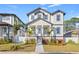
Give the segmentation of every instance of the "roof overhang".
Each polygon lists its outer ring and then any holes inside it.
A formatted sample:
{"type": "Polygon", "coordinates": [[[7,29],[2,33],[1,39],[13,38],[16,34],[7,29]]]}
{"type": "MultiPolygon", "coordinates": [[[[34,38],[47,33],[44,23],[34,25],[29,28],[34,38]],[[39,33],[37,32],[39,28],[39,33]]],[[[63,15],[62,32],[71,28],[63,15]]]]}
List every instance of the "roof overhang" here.
{"type": "Polygon", "coordinates": [[[34,20],[27,23],[26,26],[28,26],[30,24],[39,20],[42,20],[52,25],[54,25],[52,23],[48,21],[41,18],[38,18],[34,20]]]}
{"type": "Polygon", "coordinates": [[[50,14],[52,14],[53,15],[59,12],[63,13],[64,16],[65,14],[63,11],[59,10],[56,11],[50,14]]]}

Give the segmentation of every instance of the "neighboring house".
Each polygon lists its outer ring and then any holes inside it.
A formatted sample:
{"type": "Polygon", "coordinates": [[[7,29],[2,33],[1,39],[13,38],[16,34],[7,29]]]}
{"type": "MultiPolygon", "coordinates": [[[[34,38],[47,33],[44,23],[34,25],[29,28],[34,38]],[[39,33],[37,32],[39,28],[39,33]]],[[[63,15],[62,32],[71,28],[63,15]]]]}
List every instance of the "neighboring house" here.
{"type": "MultiPolygon", "coordinates": [[[[50,40],[52,36],[52,39],[61,40],[59,41],[64,41],[63,32],[63,22],[65,13],[60,10],[56,11],[52,13],[51,13],[46,10],[41,8],[38,8],[32,11],[27,14],[28,18],[28,23],[26,25],[27,27],[32,29],[32,35],[29,37],[33,37],[37,38],[37,36],[41,36],[43,38],[41,39],[46,39],[50,40]]],[[[28,34],[28,36],[29,36],[29,35],[28,34]]]]}
{"type": "MultiPolygon", "coordinates": [[[[12,40],[14,38],[15,35],[17,35],[17,34],[20,36],[26,32],[22,31],[22,29],[26,29],[24,27],[25,24],[20,20],[20,18],[16,16],[15,14],[0,13],[0,22],[5,23],[5,24],[8,24],[6,27],[8,27],[8,25],[11,25],[12,26],[12,29],[9,28],[9,29],[4,29],[6,31],[8,30],[10,31],[11,30],[11,32],[10,32],[12,35],[11,36],[12,37],[12,40]],[[18,34],[20,32],[20,34],[18,34]],[[16,32],[17,32],[17,33],[16,32]],[[16,34],[15,34],[16,33],[16,34]]],[[[7,35],[9,35],[8,33],[7,35]]]]}
{"type": "Polygon", "coordinates": [[[65,42],[69,42],[67,41],[71,40],[76,43],[79,43],[79,29],[77,29],[69,31],[64,34],[65,42]]]}
{"type": "Polygon", "coordinates": [[[72,30],[79,29],[79,18],[74,17],[69,20],[65,20],[64,23],[64,32],[71,31],[72,30]]]}
{"type": "Polygon", "coordinates": [[[75,43],[79,43],[79,22],[74,22],[72,24],[71,23],[70,24],[65,24],[65,25],[69,25],[64,27],[68,27],[71,28],[70,30],[67,31],[65,31],[64,36],[66,42],[68,42],[70,40],[74,41],[75,43]],[[71,28],[72,26],[73,28],[71,28]],[[70,25],[71,24],[71,25],[70,25]]]}

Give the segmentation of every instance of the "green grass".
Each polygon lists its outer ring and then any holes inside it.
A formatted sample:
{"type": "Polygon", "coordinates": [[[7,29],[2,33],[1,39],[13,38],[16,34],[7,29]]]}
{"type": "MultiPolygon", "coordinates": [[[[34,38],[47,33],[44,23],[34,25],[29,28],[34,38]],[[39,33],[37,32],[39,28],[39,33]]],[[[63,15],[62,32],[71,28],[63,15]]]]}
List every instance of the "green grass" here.
{"type": "Polygon", "coordinates": [[[9,43],[11,44],[1,44],[0,47],[0,51],[18,51],[22,52],[20,51],[29,52],[34,52],[35,50],[35,44],[28,44],[22,45],[24,44],[17,45],[19,44],[15,44],[9,43]]]}
{"type": "Polygon", "coordinates": [[[45,52],[79,52],[79,44],[67,44],[65,45],[43,45],[45,52]]]}

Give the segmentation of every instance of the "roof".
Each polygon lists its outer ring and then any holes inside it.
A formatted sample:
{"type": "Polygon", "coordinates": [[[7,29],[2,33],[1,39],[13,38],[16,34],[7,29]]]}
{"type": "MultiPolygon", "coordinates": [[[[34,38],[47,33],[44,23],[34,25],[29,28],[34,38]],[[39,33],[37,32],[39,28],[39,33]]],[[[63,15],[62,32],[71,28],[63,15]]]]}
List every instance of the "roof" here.
{"type": "Polygon", "coordinates": [[[0,26],[11,26],[11,27],[13,26],[5,22],[0,22],[0,26]]]}
{"type": "Polygon", "coordinates": [[[51,13],[48,11],[42,8],[36,8],[36,9],[28,13],[27,16],[29,16],[29,15],[37,10],[41,10],[39,9],[43,10],[48,13],[52,15],[53,15],[59,12],[63,13],[65,16],[65,13],[63,11],[59,10],[56,11],[51,13]]]}
{"type": "Polygon", "coordinates": [[[50,14],[52,14],[53,15],[59,12],[63,13],[65,16],[65,13],[63,11],[59,10],[56,11],[50,14]]]}
{"type": "Polygon", "coordinates": [[[52,23],[48,21],[41,18],[38,18],[34,20],[27,23],[26,25],[28,25],[36,21],[41,20],[42,20],[52,25],[54,25],[52,23]]]}
{"type": "Polygon", "coordinates": [[[51,14],[51,13],[44,9],[39,7],[40,8],[37,8],[27,14],[28,17],[29,15],[30,14],[38,10],[42,10],[50,14],[51,14]]]}
{"type": "Polygon", "coordinates": [[[12,16],[10,15],[17,17],[19,20],[19,22],[20,20],[24,25],[23,20],[22,22],[21,20],[16,14],[4,13],[0,13],[0,15],[5,16],[12,16]]]}

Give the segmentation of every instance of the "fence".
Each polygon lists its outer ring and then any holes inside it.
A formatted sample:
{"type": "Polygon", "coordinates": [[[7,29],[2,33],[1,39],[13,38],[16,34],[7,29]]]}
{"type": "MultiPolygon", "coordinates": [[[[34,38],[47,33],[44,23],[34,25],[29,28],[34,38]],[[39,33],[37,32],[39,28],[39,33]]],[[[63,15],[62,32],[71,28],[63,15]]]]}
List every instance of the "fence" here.
{"type": "Polygon", "coordinates": [[[69,42],[67,41],[71,40],[76,43],[78,43],[79,39],[78,37],[65,37],[65,42],[69,42]]]}

